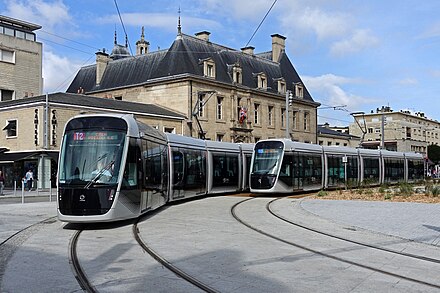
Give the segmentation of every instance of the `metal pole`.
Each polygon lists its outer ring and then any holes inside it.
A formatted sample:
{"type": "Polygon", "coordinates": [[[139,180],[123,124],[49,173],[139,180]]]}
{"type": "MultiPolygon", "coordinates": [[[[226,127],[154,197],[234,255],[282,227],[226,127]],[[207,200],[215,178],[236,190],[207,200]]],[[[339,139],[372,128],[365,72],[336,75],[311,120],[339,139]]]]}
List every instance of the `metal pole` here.
{"type": "Polygon", "coordinates": [[[51,197],[52,193],[51,180],[49,180],[49,202],[53,201],[52,200],[52,195],[51,197]]]}
{"type": "Polygon", "coordinates": [[[286,134],[285,134],[287,139],[290,139],[289,122],[289,95],[290,91],[288,90],[286,90],[285,103],[286,107],[285,118],[286,134]]]}
{"type": "Polygon", "coordinates": [[[24,181],[22,181],[22,204],[24,204],[24,181]]]}
{"type": "Polygon", "coordinates": [[[384,109],[382,109],[381,122],[381,136],[380,149],[384,149],[384,137],[385,135],[384,130],[385,120],[384,122],[385,117],[384,113],[384,109]]]}
{"type": "Polygon", "coordinates": [[[18,181],[14,180],[14,196],[16,196],[17,182],[18,181]]]}

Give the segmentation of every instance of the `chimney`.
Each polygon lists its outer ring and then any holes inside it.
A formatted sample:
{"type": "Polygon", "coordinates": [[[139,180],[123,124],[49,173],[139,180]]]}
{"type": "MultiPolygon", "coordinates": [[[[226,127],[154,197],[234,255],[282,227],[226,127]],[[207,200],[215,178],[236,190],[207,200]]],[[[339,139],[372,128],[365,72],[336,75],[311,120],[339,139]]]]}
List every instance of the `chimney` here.
{"type": "Polygon", "coordinates": [[[110,60],[109,56],[103,49],[103,52],[100,51],[96,53],[96,84],[99,85],[101,80],[104,73],[109,60],[110,60]]]}
{"type": "Polygon", "coordinates": [[[206,31],[201,31],[203,32],[199,32],[194,35],[199,39],[209,42],[209,38],[210,32],[206,31]]]}
{"type": "Polygon", "coordinates": [[[255,47],[252,46],[249,46],[241,48],[242,52],[250,55],[254,55],[254,51],[255,47]]]}
{"type": "Polygon", "coordinates": [[[279,59],[282,53],[285,49],[285,39],[287,38],[278,34],[273,34],[272,36],[271,34],[272,40],[272,61],[277,62],[279,62],[279,59]]]}

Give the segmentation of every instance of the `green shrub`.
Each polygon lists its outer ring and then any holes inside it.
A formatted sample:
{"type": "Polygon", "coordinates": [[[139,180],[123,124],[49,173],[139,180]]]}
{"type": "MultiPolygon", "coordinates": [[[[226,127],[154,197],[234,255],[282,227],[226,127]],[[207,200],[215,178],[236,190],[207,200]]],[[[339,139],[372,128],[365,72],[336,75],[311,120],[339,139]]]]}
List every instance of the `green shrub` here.
{"type": "Polygon", "coordinates": [[[391,200],[392,198],[392,194],[391,193],[387,193],[384,195],[384,199],[387,200],[391,200]]]}
{"type": "Polygon", "coordinates": [[[384,184],[380,186],[378,190],[379,193],[384,194],[386,191],[388,187],[386,184],[384,184]]]}
{"type": "Polygon", "coordinates": [[[433,187],[431,192],[434,197],[438,197],[440,194],[440,186],[437,185],[433,187]]]}
{"type": "Polygon", "coordinates": [[[371,196],[375,193],[374,192],[373,189],[366,189],[365,192],[366,195],[371,196]]]}
{"type": "Polygon", "coordinates": [[[434,186],[432,181],[430,180],[428,181],[426,181],[425,188],[425,194],[428,195],[432,194],[432,193],[434,186]]]}
{"type": "Polygon", "coordinates": [[[399,191],[400,195],[406,196],[410,196],[413,195],[414,191],[412,185],[409,185],[411,184],[405,182],[401,182],[400,184],[399,182],[399,191]]]}
{"type": "Polygon", "coordinates": [[[322,190],[320,190],[317,195],[319,197],[327,196],[328,194],[326,191],[322,190]]]}

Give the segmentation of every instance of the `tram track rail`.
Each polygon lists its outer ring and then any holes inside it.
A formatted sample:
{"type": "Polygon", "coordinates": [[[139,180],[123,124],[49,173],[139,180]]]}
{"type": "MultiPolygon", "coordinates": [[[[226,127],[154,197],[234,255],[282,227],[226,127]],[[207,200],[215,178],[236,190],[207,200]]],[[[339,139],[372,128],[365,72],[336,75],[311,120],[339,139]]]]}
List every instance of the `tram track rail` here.
{"type": "Polygon", "coordinates": [[[237,207],[256,198],[250,198],[243,200],[236,203],[231,207],[231,213],[235,220],[252,230],[260,234],[290,246],[295,247],[320,256],[331,259],[351,265],[365,269],[374,272],[397,278],[411,282],[419,284],[428,286],[433,288],[440,289],[440,284],[437,284],[421,280],[385,270],[364,264],[344,258],[333,255],[314,249],[305,246],[298,243],[287,240],[270,233],[258,228],[242,219],[238,216],[236,211],[237,207]]]}
{"type": "Polygon", "coordinates": [[[133,225],[133,234],[136,240],[143,250],[149,254],[153,258],[162,265],[179,277],[185,280],[191,284],[204,291],[210,293],[216,293],[220,292],[211,287],[185,272],[177,267],[153,250],[142,238],[136,222],[133,225]]]}
{"type": "Polygon", "coordinates": [[[80,263],[77,253],[78,240],[80,235],[83,230],[76,230],[69,243],[69,262],[71,266],[72,270],[77,281],[83,290],[89,293],[93,293],[98,292],[91,282],[88,278],[80,263]]]}
{"type": "Polygon", "coordinates": [[[411,258],[428,262],[440,264],[440,259],[433,258],[395,250],[380,246],[375,245],[350,239],[318,230],[314,228],[303,225],[290,220],[274,212],[271,207],[273,203],[283,198],[275,198],[266,204],[266,210],[275,217],[285,222],[300,228],[319,234],[332,238],[344,241],[350,243],[382,251],[394,254],[411,258]]]}

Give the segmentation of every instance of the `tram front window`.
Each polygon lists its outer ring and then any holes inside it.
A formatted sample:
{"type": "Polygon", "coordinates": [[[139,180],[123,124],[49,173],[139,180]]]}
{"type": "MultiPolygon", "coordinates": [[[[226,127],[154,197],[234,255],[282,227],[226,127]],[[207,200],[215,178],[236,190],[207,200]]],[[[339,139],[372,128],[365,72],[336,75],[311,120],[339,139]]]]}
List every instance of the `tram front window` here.
{"type": "Polygon", "coordinates": [[[251,172],[251,188],[258,189],[269,189],[273,187],[281,164],[284,146],[283,142],[271,141],[257,143],[256,147],[255,145],[253,162],[251,172]]]}
{"type": "Polygon", "coordinates": [[[279,167],[281,162],[281,158],[283,150],[281,145],[281,148],[277,147],[278,148],[255,148],[255,154],[254,161],[252,169],[252,173],[256,174],[277,175],[279,167]]]}
{"type": "Polygon", "coordinates": [[[59,180],[60,184],[84,184],[88,187],[92,184],[116,184],[119,172],[122,152],[124,144],[125,133],[118,131],[95,131],[87,130],[85,131],[71,131],[66,133],[64,138],[61,152],[63,155],[60,162],[59,180]]]}

